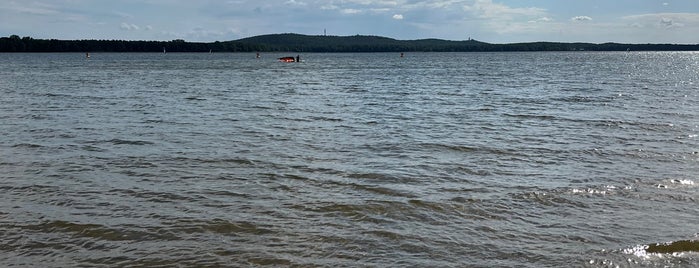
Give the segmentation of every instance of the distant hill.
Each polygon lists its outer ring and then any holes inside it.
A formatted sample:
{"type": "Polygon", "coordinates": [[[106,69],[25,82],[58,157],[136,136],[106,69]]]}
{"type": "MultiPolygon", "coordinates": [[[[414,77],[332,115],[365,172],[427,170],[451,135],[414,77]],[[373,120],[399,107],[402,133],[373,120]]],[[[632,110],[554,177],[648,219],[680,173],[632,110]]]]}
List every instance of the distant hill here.
{"type": "Polygon", "coordinates": [[[321,52],[488,52],[511,51],[671,51],[699,51],[699,44],[691,45],[663,44],[630,44],[608,43],[599,44],[583,43],[534,42],[528,43],[492,44],[473,40],[455,41],[436,39],[404,40],[398,40],[386,37],[361,35],[345,36],[306,35],[288,33],[263,35],[223,42],[187,42],[183,40],[161,41],[88,40],[74,40],[36,39],[14,35],[0,38],[0,52],[161,52],[164,48],[169,52],[321,52]]]}
{"type": "Polygon", "coordinates": [[[354,36],[313,36],[287,33],[289,34],[276,34],[264,35],[241,39],[234,41],[248,45],[257,45],[261,46],[261,50],[274,51],[317,52],[389,52],[412,51],[438,51],[442,52],[453,51],[481,51],[486,50],[489,44],[473,40],[465,41],[452,41],[436,39],[406,40],[398,40],[386,37],[358,35],[354,36]]]}

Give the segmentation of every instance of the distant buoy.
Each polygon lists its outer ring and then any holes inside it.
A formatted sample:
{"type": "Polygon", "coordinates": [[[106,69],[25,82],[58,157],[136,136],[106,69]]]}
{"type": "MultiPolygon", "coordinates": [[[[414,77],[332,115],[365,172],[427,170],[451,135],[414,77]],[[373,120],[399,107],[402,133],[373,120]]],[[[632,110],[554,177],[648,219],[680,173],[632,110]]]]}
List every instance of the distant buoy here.
{"type": "Polygon", "coordinates": [[[400,57],[403,58],[404,57],[404,53],[400,53],[400,57]]]}

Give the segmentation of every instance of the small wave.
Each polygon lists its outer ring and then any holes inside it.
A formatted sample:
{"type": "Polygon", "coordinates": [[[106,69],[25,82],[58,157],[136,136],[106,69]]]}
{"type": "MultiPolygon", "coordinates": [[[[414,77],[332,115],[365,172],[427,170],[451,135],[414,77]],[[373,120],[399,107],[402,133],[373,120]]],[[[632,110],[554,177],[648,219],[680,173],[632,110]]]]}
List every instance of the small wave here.
{"type": "Polygon", "coordinates": [[[188,192],[188,194],[200,194],[216,196],[225,197],[233,197],[248,198],[252,198],[252,195],[250,194],[240,192],[236,192],[223,190],[199,190],[195,192],[188,192]]]}
{"type": "Polygon", "coordinates": [[[234,164],[247,165],[251,166],[255,165],[257,161],[249,159],[243,158],[203,158],[181,157],[172,158],[173,161],[178,162],[187,163],[191,165],[191,163],[212,164],[234,164]]]}
{"type": "Polygon", "coordinates": [[[249,107],[250,109],[259,110],[257,109],[264,110],[271,110],[275,108],[273,107],[257,105],[254,105],[249,107]]]}
{"type": "Polygon", "coordinates": [[[388,174],[376,173],[349,173],[345,175],[349,178],[356,179],[364,179],[382,181],[398,181],[400,180],[397,176],[388,174]]]}
{"type": "Polygon", "coordinates": [[[460,165],[452,168],[445,168],[444,170],[449,173],[452,174],[464,174],[480,176],[489,176],[493,174],[490,171],[482,169],[474,169],[460,165]]]}
{"type": "Polygon", "coordinates": [[[463,145],[449,144],[431,143],[421,144],[422,147],[435,149],[452,151],[456,152],[471,153],[483,153],[495,155],[523,156],[525,154],[513,150],[503,149],[491,147],[483,146],[473,146],[463,145]]]}
{"type": "Polygon", "coordinates": [[[507,114],[507,113],[503,115],[505,116],[518,118],[527,119],[532,119],[545,120],[547,121],[556,119],[556,117],[555,116],[545,115],[524,114],[507,114]]]}
{"type": "Polygon", "coordinates": [[[384,187],[355,184],[350,184],[351,186],[357,190],[361,190],[377,194],[389,196],[402,197],[415,197],[412,194],[384,187]]]}
{"type": "Polygon", "coordinates": [[[335,118],[319,116],[313,116],[309,118],[316,121],[325,121],[336,122],[340,122],[344,120],[340,118],[335,118]]]}
{"type": "Polygon", "coordinates": [[[18,193],[25,196],[30,195],[41,195],[49,193],[55,193],[60,191],[60,187],[56,186],[40,185],[28,185],[26,186],[0,186],[0,190],[4,192],[13,192],[18,193]]]}
{"type": "Polygon", "coordinates": [[[361,222],[384,223],[395,222],[393,221],[409,220],[409,216],[407,214],[410,210],[403,202],[389,201],[377,201],[360,204],[350,204],[332,203],[313,208],[304,207],[303,210],[309,210],[326,214],[341,214],[355,221],[361,222]]]}
{"type": "Polygon", "coordinates": [[[301,84],[306,85],[321,85],[322,83],[318,81],[304,81],[302,82],[301,83],[301,84]]]}
{"type": "Polygon", "coordinates": [[[147,119],[143,121],[143,123],[148,124],[153,124],[168,123],[172,123],[167,121],[166,121],[162,119],[147,119]]]}
{"type": "Polygon", "coordinates": [[[116,189],[109,191],[113,193],[117,193],[138,198],[146,199],[146,200],[157,203],[168,203],[186,201],[191,202],[200,201],[192,197],[172,193],[162,192],[156,192],[144,190],[117,189],[116,189]]]}
{"type": "Polygon", "coordinates": [[[274,233],[274,231],[257,225],[257,224],[245,221],[240,221],[234,222],[221,219],[213,219],[204,221],[198,220],[181,220],[174,224],[173,229],[179,232],[190,233],[194,233],[209,232],[219,234],[228,234],[243,233],[260,235],[274,233]]]}
{"type": "MultiPolygon", "coordinates": [[[[570,193],[574,194],[593,195],[605,195],[614,194],[619,188],[615,186],[611,185],[605,185],[607,186],[584,188],[574,188],[570,190],[570,193]]],[[[627,190],[631,188],[629,187],[624,187],[623,189],[627,190]]]]}
{"type": "Polygon", "coordinates": [[[603,119],[592,119],[588,120],[580,120],[593,126],[604,127],[608,127],[624,129],[636,129],[644,131],[663,132],[668,131],[672,131],[676,128],[675,124],[671,123],[650,122],[638,121],[617,120],[603,119]]]}
{"type": "Polygon", "coordinates": [[[687,185],[693,185],[695,184],[694,181],[687,179],[674,179],[670,182],[674,184],[687,185]]]}
{"type": "Polygon", "coordinates": [[[396,232],[389,231],[385,230],[371,230],[363,233],[362,234],[375,236],[390,240],[391,241],[400,241],[402,240],[406,237],[396,232]]]}
{"type": "Polygon", "coordinates": [[[470,146],[461,145],[441,144],[430,143],[428,144],[423,144],[424,147],[439,149],[443,149],[452,151],[461,152],[470,152],[479,150],[479,148],[470,146]]]}
{"type": "Polygon", "coordinates": [[[48,233],[54,233],[58,232],[67,233],[71,233],[80,237],[93,238],[110,241],[141,241],[158,239],[159,240],[175,240],[179,238],[169,235],[165,235],[141,231],[130,230],[126,230],[115,228],[111,228],[98,224],[77,223],[73,222],[58,220],[48,221],[34,225],[22,226],[15,226],[20,228],[30,230],[48,233]]]}
{"type": "Polygon", "coordinates": [[[72,98],[73,96],[68,94],[52,93],[45,93],[47,94],[43,94],[43,96],[50,97],[57,97],[72,98]]]}
{"type": "Polygon", "coordinates": [[[112,139],[105,142],[111,143],[117,145],[151,145],[155,143],[149,141],[133,140],[132,140],[112,139]]]}
{"type": "Polygon", "coordinates": [[[88,145],[84,145],[86,146],[79,147],[83,150],[93,152],[106,152],[107,150],[101,148],[96,146],[88,145]]]}
{"type": "Polygon", "coordinates": [[[21,144],[16,144],[11,147],[16,148],[40,148],[45,147],[42,145],[30,143],[19,143],[21,144]]]}
{"type": "Polygon", "coordinates": [[[157,163],[152,162],[145,158],[137,157],[127,157],[125,158],[119,158],[109,161],[109,165],[112,165],[117,167],[133,169],[131,168],[151,168],[158,167],[157,163]]]}
{"type": "Polygon", "coordinates": [[[655,184],[655,187],[663,189],[668,188],[690,188],[695,186],[695,182],[693,180],[687,179],[670,179],[663,183],[659,183],[655,184]]]}
{"type": "Polygon", "coordinates": [[[575,96],[571,96],[558,98],[554,98],[553,100],[567,103],[586,103],[605,102],[609,102],[613,99],[609,97],[599,97],[583,96],[577,95],[575,96]]]}
{"type": "MultiPolygon", "coordinates": [[[[343,204],[335,203],[309,209],[317,212],[333,214],[340,213],[354,220],[364,222],[383,223],[400,221],[421,222],[428,222],[435,225],[444,225],[456,218],[460,219],[477,220],[505,220],[496,209],[491,207],[485,208],[478,202],[472,201],[460,202],[456,201],[444,203],[417,199],[410,199],[406,202],[400,201],[375,201],[358,204],[343,204]]],[[[308,207],[303,207],[304,210],[309,210],[308,207]]]]}
{"type": "Polygon", "coordinates": [[[277,267],[281,266],[284,267],[289,266],[293,263],[290,261],[285,259],[269,257],[251,257],[246,260],[248,264],[250,264],[254,266],[277,266],[277,267]]]}
{"type": "Polygon", "coordinates": [[[589,204],[579,201],[574,200],[571,196],[567,196],[558,191],[532,191],[532,192],[512,194],[513,198],[530,202],[534,202],[546,206],[567,206],[572,205],[576,207],[585,208],[589,207],[589,204]]]}

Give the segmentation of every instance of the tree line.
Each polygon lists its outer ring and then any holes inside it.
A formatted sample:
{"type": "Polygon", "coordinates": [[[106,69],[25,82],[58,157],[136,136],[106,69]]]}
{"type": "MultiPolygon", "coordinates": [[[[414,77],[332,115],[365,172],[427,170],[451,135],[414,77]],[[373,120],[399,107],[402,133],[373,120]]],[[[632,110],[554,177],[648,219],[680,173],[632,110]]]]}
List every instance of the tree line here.
{"type": "Polygon", "coordinates": [[[501,44],[492,44],[470,39],[466,41],[453,41],[437,39],[401,40],[378,36],[314,36],[295,34],[272,34],[252,37],[231,41],[217,42],[188,42],[181,39],[169,41],[137,41],[115,40],[73,40],[39,39],[14,35],[7,37],[0,37],[0,52],[160,52],[164,50],[171,52],[326,52],[489,52],[512,51],[673,51],[694,51],[699,50],[699,44],[690,45],[668,44],[633,44],[605,43],[601,44],[585,43],[538,42],[501,44]]]}
{"type": "Polygon", "coordinates": [[[169,52],[243,52],[256,51],[260,47],[233,42],[213,42],[209,43],[195,42],[187,42],[183,40],[161,41],[137,41],[115,40],[67,40],[45,39],[36,39],[29,37],[20,38],[17,34],[13,36],[0,38],[0,52],[161,52],[165,50],[169,52]]]}

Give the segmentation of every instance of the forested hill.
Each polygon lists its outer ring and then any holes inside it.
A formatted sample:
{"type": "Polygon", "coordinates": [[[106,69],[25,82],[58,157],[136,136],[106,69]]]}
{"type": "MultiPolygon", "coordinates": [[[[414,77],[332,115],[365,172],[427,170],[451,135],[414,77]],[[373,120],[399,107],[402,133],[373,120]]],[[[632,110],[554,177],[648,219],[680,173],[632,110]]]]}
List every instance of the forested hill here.
{"type": "Polygon", "coordinates": [[[183,40],[163,41],[90,40],[72,40],[38,39],[13,35],[9,37],[0,37],[0,52],[161,52],[165,50],[169,52],[303,52],[415,52],[419,51],[430,52],[486,52],[509,51],[597,51],[682,51],[699,50],[699,44],[689,45],[665,44],[630,44],[608,43],[601,44],[583,43],[567,43],[545,42],[498,44],[486,43],[474,40],[460,41],[453,41],[437,39],[405,40],[398,40],[386,37],[357,35],[353,36],[328,36],[289,34],[270,34],[230,41],[218,42],[187,42],[183,40]]]}
{"type": "Polygon", "coordinates": [[[351,36],[313,36],[294,34],[273,34],[257,36],[243,39],[235,41],[248,45],[260,45],[264,50],[277,51],[320,52],[385,52],[418,51],[483,51],[488,49],[489,44],[473,40],[465,41],[451,41],[436,39],[406,40],[398,40],[390,38],[377,36],[365,36],[361,35],[351,36]]]}

